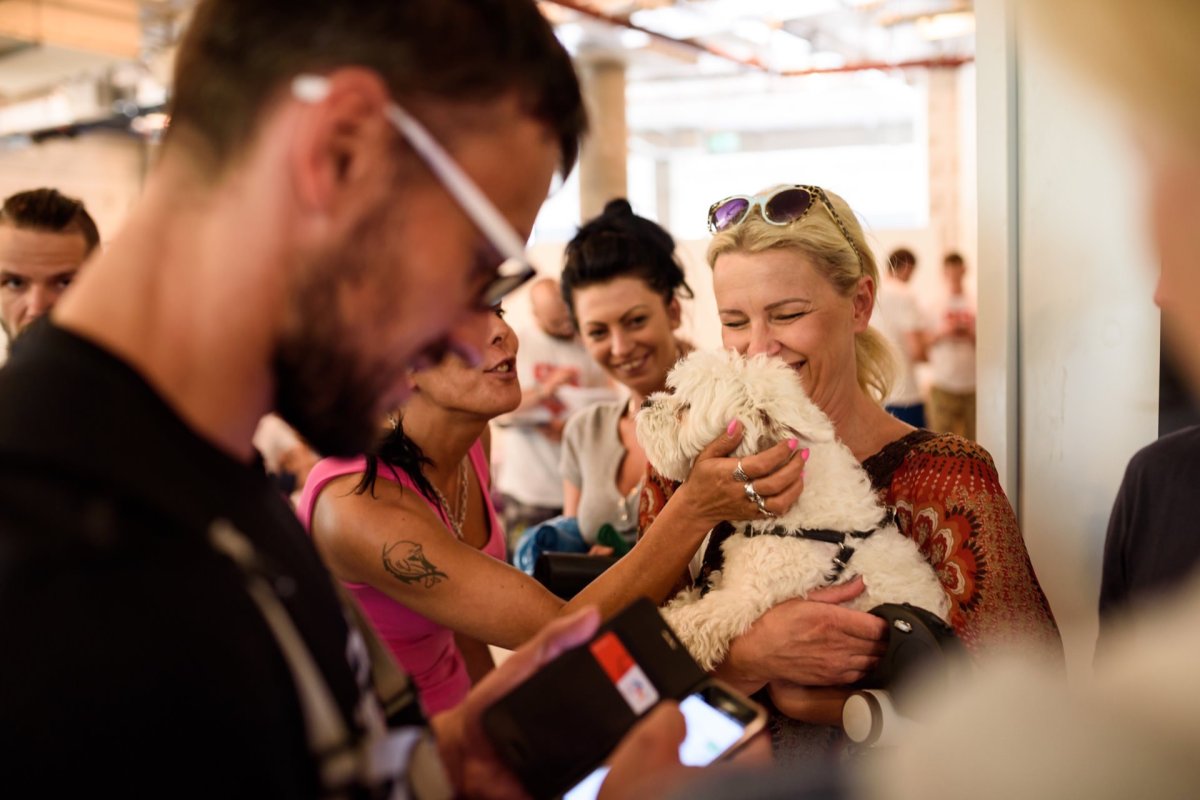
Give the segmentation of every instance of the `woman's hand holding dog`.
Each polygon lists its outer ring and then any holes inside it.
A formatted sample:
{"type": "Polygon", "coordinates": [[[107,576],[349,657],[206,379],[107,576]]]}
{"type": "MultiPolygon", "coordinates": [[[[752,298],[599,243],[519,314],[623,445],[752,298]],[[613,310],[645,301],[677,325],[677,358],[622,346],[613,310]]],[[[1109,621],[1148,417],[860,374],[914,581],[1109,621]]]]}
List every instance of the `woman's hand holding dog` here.
{"type": "Polygon", "coordinates": [[[746,633],[731,642],[728,656],[714,674],[746,693],[753,693],[768,683],[779,681],[806,686],[839,686],[852,683],[863,677],[886,651],[887,624],[883,619],[864,612],[848,609],[837,605],[854,598],[866,588],[859,577],[846,583],[814,591],[805,599],[797,598],[780,603],[762,615],[746,633]]]}
{"type": "Polygon", "coordinates": [[[726,432],[711,443],[697,456],[690,474],[671,500],[680,503],[709,528],[723,521],[762,519],[762,512],[746,492],[746,484],[733,476],[739,464],[753,486],[753,491],[763,498],[766,510],[774,514],[781,514],[798,499],[803,490],[804,455],[797,456],[798,442],[794,439],[780,443],[762,452],[739,459],[727,457],[740,443],[743,433],[743,425],[732,422],[726,432]],[[675,501],[681,495],[684,499],[675,501]]]}

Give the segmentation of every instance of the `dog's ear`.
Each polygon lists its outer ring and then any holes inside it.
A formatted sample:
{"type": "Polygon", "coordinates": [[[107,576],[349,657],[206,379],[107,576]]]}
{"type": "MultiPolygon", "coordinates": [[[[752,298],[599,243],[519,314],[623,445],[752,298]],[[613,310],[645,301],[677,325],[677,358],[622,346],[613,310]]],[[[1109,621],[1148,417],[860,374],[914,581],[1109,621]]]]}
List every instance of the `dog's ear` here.
{"type": "Polygon", "coordinates": [[[808,397],[799,378],[791,368],[779,361],[764,362],[755,380],[755,394],[754,403],[761,415],[761,440],[772,444],[794,437],[810,443],[831,442],[836,436],[828,418],[808,397]]]}

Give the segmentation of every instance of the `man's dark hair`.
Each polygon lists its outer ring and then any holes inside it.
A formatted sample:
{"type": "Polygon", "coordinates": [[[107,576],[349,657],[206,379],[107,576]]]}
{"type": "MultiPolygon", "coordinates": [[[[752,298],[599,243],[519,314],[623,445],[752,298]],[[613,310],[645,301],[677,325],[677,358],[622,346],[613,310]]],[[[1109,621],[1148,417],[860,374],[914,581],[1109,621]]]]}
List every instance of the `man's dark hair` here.
{"type": "Polygon", "coordinates": [[[414,98],[430,101],[486,102],[515,91],[527,113],[555,132],[561,149],[563,175],[573,167],[587,119],[571,59],[532,0],[360,0],[354,3],[325,0],[201,0],[178,51],[171,108],[172,129],[199,135],[219,169],[249,140],[261,111],[295,75],[353,65],[375,70],[400,104],[414,98]]]}
{"type": "Polygon", "coordinates": [[[668,303],[677,295],[688,298],[694,295],[686,282],[683,269],[674,256],[675,242],[669,233],[655,222],[636,215],[627,200],[619,198],[608,202],[602,214],[584,224],[566,247],[565,263],[561,278],[561,292],[575,322],[574,291],[585,287],[607,282],[620,277],[639,278],[668,303]]]}
{"type": "Polygon", "coordinates": [[[6,224],[19,228],[56,233],[80,233],[86,242],[86,254],[90,255],[99,243],[100,238],[97,226],[80,200],[67,196],[52,188],[40,188],[14,194],[5,199],[0,210],[0,224],[6,224]]]}
{"type": "Polygon", "coordinates": [[[910,250],[906,248],[898,248],[891,253],[888,261],[891,271],[894,272],[906,267],[915,267],[917,262],[915,254],[910,250]]]}
{"type": "Polygon", "coordinates": [[[950,252],[944,256],[943,263],[946,264],[954,264],[960,266],[965,266],[964,258],[957,252],[950,252]]]}

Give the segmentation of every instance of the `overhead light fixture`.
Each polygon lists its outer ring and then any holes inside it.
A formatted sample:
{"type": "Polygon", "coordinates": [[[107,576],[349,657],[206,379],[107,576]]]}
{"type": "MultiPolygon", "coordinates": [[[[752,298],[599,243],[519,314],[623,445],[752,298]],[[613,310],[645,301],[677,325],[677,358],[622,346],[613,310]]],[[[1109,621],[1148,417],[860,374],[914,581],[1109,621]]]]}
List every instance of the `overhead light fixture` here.
{"type": "Polygon", "coordinates": [[[690,39],[718,34],[723,30],[724,23],[711,17],[709,13],[699,13],[690,7],[667,5],[658,8],[637,10],[630,15],[630,21],[641,28],[676,39],[690,39]]]}
{"type": "Polygon", "coordinates": [[[956,11],[923,16],[917,18],[915,22],[916,29],[921,37],[929,41],[941,40],[973,35],[975,31],[975,17],[972,11],[956,11]]]}
{"type": "Polygon", "coordinates": [[[554,32],[559,41],[569,53],[574,54],[578,49],[584,37],[585,33],[582,25],[578,23],[566,23],[555,26],[554,32]]]}
{"type": "Polygon", "coordinates": [[[759,45],[767,45],[771,40],[773,30],[772,26],[761,20],[740,18],[733,21],[732,26],[733,33],[741,38],[759,45]]]}
{"type": "Polygon", "coordinates": [[[652,38],[649,34],[643,31],[634,29],[625,29],[619,32],[619,39],[623,47],[630,50],[642,49],[650,45],[652,38]]]}

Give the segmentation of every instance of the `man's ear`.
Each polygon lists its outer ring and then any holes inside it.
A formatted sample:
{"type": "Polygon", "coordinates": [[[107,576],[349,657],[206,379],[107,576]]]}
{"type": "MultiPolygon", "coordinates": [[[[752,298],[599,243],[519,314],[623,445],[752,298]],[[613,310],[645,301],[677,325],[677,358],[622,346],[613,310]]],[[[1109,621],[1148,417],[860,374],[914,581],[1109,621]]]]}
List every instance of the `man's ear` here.
{"type": "Polygon", "coordinates": [[[376,73],[362,68],[349,67],[336,70],[324,77],[326,89],[321,97],[298,100],[300,107],[295,125],[289,162],[297,200],[306,212],[331,218],[350,207],[374,201],[372,195],[383,190],[386,185],[379,177],[391,174],[380,165],[386,163],[394,134],[383,112],[390,98],[386,86],[376,73]]]}
{"type": "Polygon", "coordinates": [[[860,277],[851,297],[853,316],[853,329],[855,333],[864,332],[869,325],[875,302],[876,294],[875,282],[869,275],[860,277]]]}

